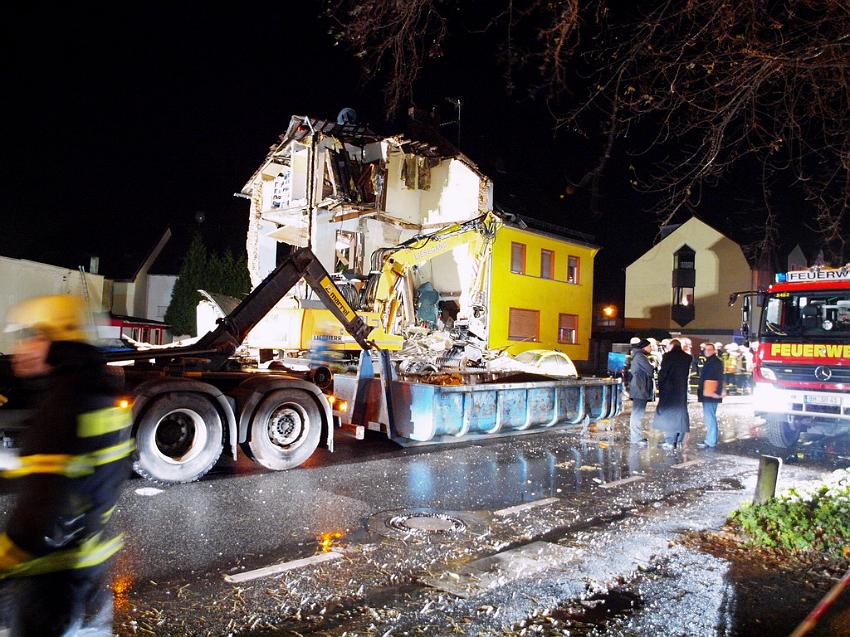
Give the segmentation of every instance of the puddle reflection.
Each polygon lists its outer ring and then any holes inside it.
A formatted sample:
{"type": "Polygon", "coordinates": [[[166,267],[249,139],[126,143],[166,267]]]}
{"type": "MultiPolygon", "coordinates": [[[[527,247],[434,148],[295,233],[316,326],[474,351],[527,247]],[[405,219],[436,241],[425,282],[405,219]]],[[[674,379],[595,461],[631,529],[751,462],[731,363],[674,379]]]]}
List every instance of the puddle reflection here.
{"type": "Polygon", "coordinates": [[[406,490],[411,506],[430,507],[436,506],[449,510],[496,509],[542,498],[587,492],[602,484],[617,481],[637,474],[666,469],[673,464],[689,460],[688,452],[668,453],[659,449],[609,443],[605,441],[581,441],[575,444],[551,450],[506,448],[481,452],[459,454],[450,458],[448,466],[427,455],[409,459],[406,473],[406,490]]]}
{"type": "MultiPolygon", "coordinates": [[[[723,403],[718,411],[721,448],[724,452],[737,453],[755,457],[763,454],[781,457],[787,462],[828,469],[844,468],[850,466],[850,435],[829,435],[802,433],[796,445],[787,449],[776,447],[769,442],[766,424],[763,419],[755,416],[751,405],[747,399],[742,398],[733,403],[723,403]]],[[[699,415],[701,427],[701,411],[699,415]]]]}

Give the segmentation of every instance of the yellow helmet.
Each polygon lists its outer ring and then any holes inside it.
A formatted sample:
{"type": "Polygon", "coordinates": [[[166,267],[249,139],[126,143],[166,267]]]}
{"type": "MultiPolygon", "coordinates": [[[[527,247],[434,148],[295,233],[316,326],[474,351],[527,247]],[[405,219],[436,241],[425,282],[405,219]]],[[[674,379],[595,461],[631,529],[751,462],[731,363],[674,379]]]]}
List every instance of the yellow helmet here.
{"type": "Polygon", "coordinates": [[[90,342],[89,323],[89,311],[83,298],[71,295],[51,295],[30,298],[17,304],[10,309],[7,316],[7,331],[13,332],[24,329],[36,330],[41,333],[50,341],[69,341],[90,342]]]}

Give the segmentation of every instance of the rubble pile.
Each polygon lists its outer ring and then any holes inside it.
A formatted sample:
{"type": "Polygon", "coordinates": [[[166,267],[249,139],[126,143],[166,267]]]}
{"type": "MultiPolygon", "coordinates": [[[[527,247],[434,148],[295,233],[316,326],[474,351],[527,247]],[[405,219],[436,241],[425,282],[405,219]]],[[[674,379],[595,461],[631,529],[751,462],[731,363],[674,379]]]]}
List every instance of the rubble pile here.
{"type": "Polygon", "coordinates": [[[492,350],[487,348],[486,342],[463,327],[457,327],[449,331],[431,329],[419,326],[411,326],[404,330],[404,346],[397,356],[399,374],[425,376],[430,384],[453,385],[465,384],[462,373],[469,372],[485,373],[490,372],[517,372],[526,371],[526,367],[502,350],[492,350]]]}

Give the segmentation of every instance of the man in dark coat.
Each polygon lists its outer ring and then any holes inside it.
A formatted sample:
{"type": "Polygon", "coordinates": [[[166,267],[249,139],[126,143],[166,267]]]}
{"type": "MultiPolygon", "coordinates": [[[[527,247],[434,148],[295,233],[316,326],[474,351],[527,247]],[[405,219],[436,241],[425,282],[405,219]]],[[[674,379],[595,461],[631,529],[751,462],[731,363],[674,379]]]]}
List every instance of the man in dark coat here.
{"type": "Polygon", "coordinates": [[[33,389],[34,413],[23,436],[18,459],[4,461],[3,477],[16,480],[19,493],[0,541],[0,579],[12,578],[16,585],[11,635],[75,635],[84,627],[88,634],[111,634],[111,597],[104,584],[110,557],[120,549],[121,538],[107,536],[106,527],[129,471],[129,458],[134,446],[130,437],[131,415],[128,403],[120,398],[120,378],[109,372],[100,353],[88,341],[86,306],[78,297],[63,295],[29,299],[9,312],[9,328],[18,331],[18,341],[12,361],[14,374],[33,389]]]}
{"type": "Polygon", "coordinates": [[[630,365],[631,379],[629,385],[629,394],[632,401],[632,409],[629,423],[631,444],[644,445],[648,442],[642,431],[642,421],[645,414],[647,403],[655,399],[654,377],[654,369],[647,356],[651,350],[651,343],[644,338],[634,345],[630,365]]]}
{"type": "Polygon", "coordinates": [[[653,426],[664,433],[665,441],[662,446],[667,449],[671,449],[682,443],[685,435],[689,430],[689,420],[687,408],[688,388],[688,379],[690,372],[692,357],[682,350],[680,342],[676,339],[671,339],[668,353],[664,354],[658,376],[659,399],[653,426]]]}
{"type": "Polygon", "coordinates": [[[697,445],[702,448],[715,448],[718,441],[718,426],[716,414],[718,405],[722,400],[722,393],[724,385],[724,364],[716,355],[715,346],[708,342],[705,346],[705,361],[700,371],[698,386],[698,399],[703,405],[703,411],[706,428],[706,436],[704,442],[697,445]],[[713,387],[706,387],[706,381],[712,381],[713,387]]]}

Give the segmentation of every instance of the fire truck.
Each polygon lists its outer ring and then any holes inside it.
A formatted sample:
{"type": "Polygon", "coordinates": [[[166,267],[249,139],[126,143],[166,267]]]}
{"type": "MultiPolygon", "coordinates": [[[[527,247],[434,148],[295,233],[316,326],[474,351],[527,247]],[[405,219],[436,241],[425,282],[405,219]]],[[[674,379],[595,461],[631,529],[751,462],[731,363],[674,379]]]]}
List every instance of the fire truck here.
{"type": "Polygon", "coordinates": [[[794,447],[802,431],[831,435],[850,432],[850,264],[840,268],[815,267],[809,270],[780,273],[766,291],[735,293],[729,299],[733,304],[739,295],[744,294],[742,328],[745,338],[749,337],[751,298],[756,296],[762,308],[757,335],[758,346],[754,358],[753,379],[755,383],[753,397],[755,413],[766,420],[768,440],[778,448],[794,447]]]}

